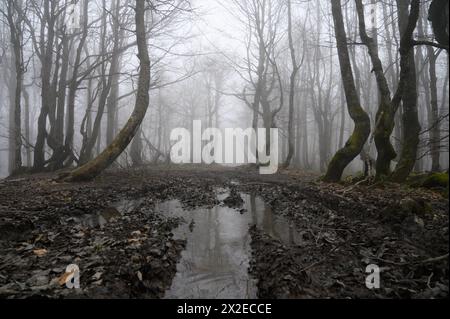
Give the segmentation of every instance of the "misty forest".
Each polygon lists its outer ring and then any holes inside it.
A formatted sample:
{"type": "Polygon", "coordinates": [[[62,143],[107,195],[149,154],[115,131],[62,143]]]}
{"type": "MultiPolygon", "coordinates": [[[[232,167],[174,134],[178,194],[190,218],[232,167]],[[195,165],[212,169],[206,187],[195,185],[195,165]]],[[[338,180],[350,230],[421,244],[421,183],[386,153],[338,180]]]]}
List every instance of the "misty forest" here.
{"type": "Polygon", "coordinates": [[[449,228],[448,205],[449,132],[449,0],[0,0],[0,298],[10,298],[265,299],[358,298],[449,298],[449,228]]]}

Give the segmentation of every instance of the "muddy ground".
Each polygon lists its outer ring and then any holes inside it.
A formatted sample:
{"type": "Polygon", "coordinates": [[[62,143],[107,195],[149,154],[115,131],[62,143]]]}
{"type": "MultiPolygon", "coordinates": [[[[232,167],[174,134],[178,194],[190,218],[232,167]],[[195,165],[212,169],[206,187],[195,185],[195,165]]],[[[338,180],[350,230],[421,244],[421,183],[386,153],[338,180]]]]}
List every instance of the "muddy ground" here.
{"type": "Polygon", "coordinates": [[[448,199],[439,192],[387,184],[371,186],[319,183],[314,175],[294,171],[268,176],[260,176],[257,170],[246,168],[233,169],[215,168],[174,168],[160,167],[129,170],[109,170],[92,182],[71,184],[55,182],[55,174],[46,174],[16,177],[0,181],[0,298],[162,298],[171,284],[185,242],[174,239],[172,231],[182,220],[164,218],[154,211],[155,204],[170,199],[178,199],[186,208],[201,207],[212,207],[218,204],[214,191],[218,187],[228,187],[239,192],[256,194],[264,199],[274,212],[289,219],[302,236],[302,244],[285,245],[255,227],[251,228],[252,242],[251,275],[257,279],[258,298],[448,298],[449,276],[448,262],[449,238],[448,199]],[[81,268],[81,290],[68,290],[64,284],[66,266],[75,263],[81,268]],[[366,268],[370,263],[381,267],[381,289],[370,290],[365,286],[366,268]],[[118,214],[118,202],[139,198],[135,205],[125,208],[118,214]]]}

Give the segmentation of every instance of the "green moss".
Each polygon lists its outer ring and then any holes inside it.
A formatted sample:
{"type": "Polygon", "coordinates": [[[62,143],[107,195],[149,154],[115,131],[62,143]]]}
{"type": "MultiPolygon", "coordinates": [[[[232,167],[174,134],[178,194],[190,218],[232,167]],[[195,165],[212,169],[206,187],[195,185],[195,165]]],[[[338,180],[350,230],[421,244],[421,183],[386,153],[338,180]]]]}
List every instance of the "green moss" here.
{"type": "Polygon", "coordinates": [[[448,188],[449,182],[449,177],[448,173],[432,173],[424,179],[421,186],[423,187],[430,188],[439,187],[444,188],[448,188]]]}
{"type": "Polygon", "coordinates": [[[364,180],[366,177],[363,172],[361,172],[354,175],[351,175],[346,177],[346,181],[353,184],[364,180]]]}
{"type": "Polygon", "coordinates": [[[413,173],[408,177],[407,184],[413,187],[436,188],[446,188],[448,185],[448,173],[431,173],[421,174],[413,173]]]}
{"type": "Polygon", "coordinates": [[[448,198],[449,190],[449,178],[448,171],[444,173],[439,173],[417,174],[411,174],[408,179],[407,184],[412,187],[421,187],[435,190],[440,192],[443,196],[448,198]]]}

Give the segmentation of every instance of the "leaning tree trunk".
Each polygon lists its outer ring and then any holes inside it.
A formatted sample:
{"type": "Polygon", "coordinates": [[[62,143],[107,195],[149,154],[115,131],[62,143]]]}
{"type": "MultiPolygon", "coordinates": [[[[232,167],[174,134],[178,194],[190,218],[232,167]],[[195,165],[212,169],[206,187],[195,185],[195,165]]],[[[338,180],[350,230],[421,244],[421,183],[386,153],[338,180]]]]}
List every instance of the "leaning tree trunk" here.
{"type": "Polygon", "coordinates": [[[352,71],[347,44],[347,40],[342,13],[341,0],[332,0],[332,11],[336,36],[338,53],[343,83],[348,107],[349,114],[355,124],[354,131],[344,147],[336,153],[329,165],[328,170],[324,178],[325,181],[336,182],[340,180],[344,170],[361,152],[370,134],[370,121],[369,117],[362,107],[357,93],[352,71]]]}
{"type": "Polygon", "coordinates": [[[65,179],[67,181],[84,181],[91,180],[101,173],[105,169],[114,162],[117,158],[127,147],[133,138],[144,118],[148,108],[149,102],[150,74],[150,62],[146,39],[145,24],[145,0],[136,0],[135,16],[136,26],[136,34],[138,50],[138,57],[140,61],[140,68],[137,95],[134,110],[125,126],[110,145],[96,158],[70,173],[65,179]]]}

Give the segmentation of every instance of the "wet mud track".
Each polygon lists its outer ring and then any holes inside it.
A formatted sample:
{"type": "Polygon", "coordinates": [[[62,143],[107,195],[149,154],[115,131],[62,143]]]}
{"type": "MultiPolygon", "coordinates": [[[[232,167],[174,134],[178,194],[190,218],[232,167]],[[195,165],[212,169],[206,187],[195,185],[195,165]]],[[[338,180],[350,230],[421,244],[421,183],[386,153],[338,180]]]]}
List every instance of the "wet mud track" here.
{"type": "Polygon", "coordinates": [[[448,200],[431,191],[404,189],[395,185],[373,188],[313,183],[313,176],[293,172],[261,177],[256,170],[211,168],[207,169],[144,169],[109,171],[91,183],[75,184],[55,183],[53,175],[38,175],[0,181],[0,298],[163,298],[222,297],[247,298],[448,298],[448,200]],[[366,268],[370,263],[381,267],[381,289],[370,290],[365,286],[366,268]],[[80,289],[67,289],[64,281],[68,264],[77,264],[80,270],[80,289]]]}

